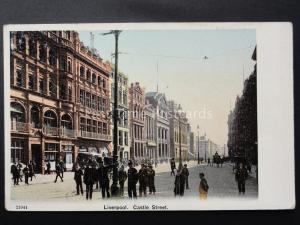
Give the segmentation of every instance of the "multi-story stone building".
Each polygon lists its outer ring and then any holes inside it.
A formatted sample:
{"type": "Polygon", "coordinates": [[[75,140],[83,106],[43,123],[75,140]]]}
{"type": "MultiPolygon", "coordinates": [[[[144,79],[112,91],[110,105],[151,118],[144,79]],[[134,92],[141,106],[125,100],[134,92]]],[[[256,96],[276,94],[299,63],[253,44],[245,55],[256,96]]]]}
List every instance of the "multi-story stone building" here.
{"type": "Polygon", "coordinates": [[[170,142],[169,129],[170,123],[169,125],[168,110],[168,106],[165,94],[157,92],[150,92],[146,93],[146,98],[150,105],[151,104],[155,111],[155,122],[154,120],[155,129],[156,151],[155,159],[159,162],[167,161],[170,157],[170,142]]]}
{"type": "MultiPolygon", "coordinates": [[[[118,129],[118,145],[119,143],[118,149],[119,157],[120,161],[127,160],[129,159],[130,155],[130,147],[131,145],[129,123],[129,114],[128,91],[128,78],[124,73],[120,72],[119,71],[118,78],[118,110],[119,114],[118,129]]],[[[111,112],[113,112],[114,100],[114,69],[112,65],[110,80],[111,88],[111,112]]],[[[111,134],[113,134],[113,123],[111,123],[111,134]]],[[[110,148],[113,149],[113,143],[110,148]]]]}
{"type": "Polygon", "coordinates": [[[220,156],[223,152],[220,152],[218,145],[204,135],[199,137],[199,153],[200,157],[207,161],[207,160],[209,157],[212,161],[213,156],[217,151],[220,156]]]}
{"type": "Polygon", "coordinates": [[[146,159],[146,151],[145,145],[146,141],[144,135],[144,120],[145,98],[145,92],[144,87],[143,89],[137,81],[136,83],[132,83],[129,89],[129,101],[130,117],[131,143],[130,154],[130,158],[136,160],[141,160],[146,159]]]}
{"type": "Polygon", "coordinates": [[[177,104],[173,101],[169,101],[168,104],[169,108],[170,124],[170,156],[175,158],[175,160],[179,160],[180,156],[180,147],[181,149],[181,157],[184,162],[188,159],[188,144],[187,140],[188,130],[188,121],[184,112],[181,111],[181,106],[177,104]]]}
{"type": "Polygon", "coordinates": [[[54,162],[60,158],[64,159],[67,168],[70,168],[76,157],[78,152],[85,151],[107,152],[107,147],[111,140],[108,115],[109,105],[109,81],[110,67],[96,54],[88,49],[80,42],[78,33],[73,31],[44,31],[40,32],[11,32],[11,65],[10,69],[11,83],[11,161],[21,160],[24,164],[31,160],[35,163],[37,172],[42,172],[46,161],[50,161],[54,170],[54,162]]]}
{"type": "Polygon", "coordinates": [[[149,100],[146,99],[145,112],[144,127],[146,143],[146,155],[147,159],[155,161],[157,157],[156,133],[156,119],[155,114],[156,116],[156,111],[152,104],[149,103],[149,100]]]}

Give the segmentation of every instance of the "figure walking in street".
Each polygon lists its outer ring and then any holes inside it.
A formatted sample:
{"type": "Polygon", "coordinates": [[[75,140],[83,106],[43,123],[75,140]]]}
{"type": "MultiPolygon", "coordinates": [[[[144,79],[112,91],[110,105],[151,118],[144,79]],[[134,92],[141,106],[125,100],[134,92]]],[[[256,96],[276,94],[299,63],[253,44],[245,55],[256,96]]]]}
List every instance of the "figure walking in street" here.
{"type": "Polygon", "coordinates": [[[79,195],[81,193],[83,196],[83,192],[82,179],[83,173],[82,169],[78,166],[80,165],[76,165],[74,171],[74,179],[76,183],[76,187],[77,195],[79,195]]]}
{"type": "Polygon", "coordinates": [[[123,196],[124,196],[124,184],[127,179],[127,174],[125,170],[124,169],[124,165],[121,165],[121,166],[118,173],[119,180],[120,190],[120,195],[123,196]]]}
{"type": "Polygon", "coordinates": [[[30,184],[28,182],[29,178],[28,180],[29,176],[29,169],[27,165],[26,164],[23,170],[23,172],[25,179],[25,184],[29,185],[27,184],[30,184]]]}
{"type": "Polygon", "coordinates": [[[185,188],[188,189],[189,189],[188,176],[189,178],[189,171],[187,167],[187,164],[184,164],[184,166],[182,170],[182,174],[185,182],[185,188]]]}
{"type": "Polygon", "coordinates": [[[14,180],[14,185],[19,185],[18,181],[19,177],[19,174],[18,169],[16,163],[14,163],[11,167],[11,171],[13,182],[14,180]]]}
{"type": "Polygon", "coordinates": [[[138,179],[138,175],[137,171],[133,166],[133,164],[131,160],[129,160],[128,164],[129,168],[127,173],[128,175],[128,194],[129,198],[137,198],[136,186],[138,179]]]}
{"type": "Polygon", "coordinates": [[[34,165],[32,161],[29,161],[28,167],[29,171],[30,182],[31,180],[32,182],[32,178],[35,177],[34,165]]]}
{"type": "Polygon", "coordinates": [[[95,183],[95,177],[94,179],[95,173],[95,168],[92,167],[92,162],[93,161],[89,160],[88,164],[84,170],[84,182],[86,186],[86,199],[92,199],[93,187],[94,181],[95,183]]]}
{"type": "Polygon", "coordinates": [[[171,176],[174,175],[175,177],[175,172],[174,171],[176,168],[176,166],[174,158],[172,158],[170,162],[171,170],[171,176]]]}
{"type": "Polygon", "coordinates": [[[182,196],[184,195],[184,178],[182,174],[182,171],[179,170],[178,169],[175,177],[175,180],[174,185],[175,183],[174,192],[175,198],[177,195],[182,196]]]}
{"type": "Polygon", "coordinates": [[[149,164],[148,169],[148,178],[149,190],[149,194],[155,194],[156,191],[155,186],[155,170],[153,168],[151,164],[149,164]]]}
{"type": "Polygon", "coordinates": [[[105,192],[107,198],[110,198],[109,185],[109,168],[103,165],[103,161],[100,161],[99,164],[98,173],[98,177],[101,190],[102,194],[102,198],[105,198],[105,192]]]}
{"type": "Polygon", "coordinates": [[[144,193],[145,198],[147,194],[146,190],[148,181],[148,175],[147,170],[145,164],[141,164],[141,170],[140,168],[138,176],[139,178],[139,195],[141,198],[144,193]]]}
{"type": "Polygon", "coordinates": [[[19,176],[18,177],[19,181],[22,182],[23,182],[22,177],[22,168],[23,166],[20,160],[17,165],[18,173],[19,176]]]}
{"type": "Polygon", "coordinates": [[[211,165],[210,158],[208,158],[207,162],[209,163],[206,165],[210,166],[211,165]]]}
{"type": "Polygon", "coordinates": [[[204,176],[205,176],[204,173],[200,173],[199,175],[200,179],[199,191],[199,195],[200,199],[207,199],[207,195],[209,187],[207,181],[204,176]]]}
{"type": "Polygon", "coordinates": [[[61,175],[61,167],[59,162],[56,162],[56,177],[54,183],[58,182],[57,181],[58,176],[61,180],[62,183],[63,181],[63,179],[61,175]]]}
{"type": "Polygon", "coordinates": [[[63,160],[60,160],[59,165],[60,163],[61,173],[61,177],[63,178],[64,177],[64,173],[65,165],[63,160]]]}
{"type": "Polygon", "coordinates": [[[47,174],[50,174],[50,171],[51,167],[50,160],[48,160],[46,165],[47,171],[46,170],[47,174]]]}
{"type": "Polygon", "coordinates": [[[239,193],[240,195],[241,193],[245,194],[245,182],[248,176],[247,170],[246,170],[245,166],[241,163],[240,163],[238,168],[237,169],[235,176],[236,181],[237,181],[239,193]]]}

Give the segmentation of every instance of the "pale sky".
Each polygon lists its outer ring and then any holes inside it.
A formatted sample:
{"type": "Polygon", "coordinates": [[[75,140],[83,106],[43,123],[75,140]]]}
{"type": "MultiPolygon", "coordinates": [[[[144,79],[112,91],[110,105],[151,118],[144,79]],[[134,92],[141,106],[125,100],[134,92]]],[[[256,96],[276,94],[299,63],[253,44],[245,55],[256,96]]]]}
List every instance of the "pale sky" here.
{"type": "MultiPolygon", "coordinates": [[[[193,131],[197,133],[197,125],[199,125],[200,135],[206,133],[207,137],[219,145],[227,144],[227,120],[231,101],[231,107],[233,107],[237,95],[241,93],[243,86],[243,70],[245,80],[253,70],[254,63],[251,59],[252,54],[256,44],[256,32],[252,29],[245,29],[223,30],[216,30],[129,30],[123,31],[119,37],[119,70],[128,75],[130,83],[138,81],[142,86],[146,88],[146,92],[155,91],[158,83],[159,91],[165,93],[168,100],[174,100],[182,106],[183,110],[188,112],[190,116],[189,120],[193,131]],[[206,55],[209,59],[203,59],[206,55]]],[[[112,52],[114,54],[114,38],[112,35],[102,36],[101,33],[108,31],[93,31],[95,36],[94,41],[94,45],[103,59],[110,61],[112,52]]],[[[90,47],[90,32],[86,31],[79,32],[81,41],[90,47]]]]}

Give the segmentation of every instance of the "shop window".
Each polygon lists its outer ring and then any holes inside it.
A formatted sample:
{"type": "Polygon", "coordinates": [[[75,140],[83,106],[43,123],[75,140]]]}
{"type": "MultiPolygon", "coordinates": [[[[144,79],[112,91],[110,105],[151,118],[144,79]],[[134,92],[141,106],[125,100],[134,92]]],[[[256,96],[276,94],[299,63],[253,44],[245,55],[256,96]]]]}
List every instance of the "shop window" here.
{"type": "Polygon", "coordinates": [[[25,162],[24,153],[24,142],[22,140],[16,139],[12,139],[11,142],[11,161],[12,163],[16,163],[20,161],[23,162],[25,162]]]}

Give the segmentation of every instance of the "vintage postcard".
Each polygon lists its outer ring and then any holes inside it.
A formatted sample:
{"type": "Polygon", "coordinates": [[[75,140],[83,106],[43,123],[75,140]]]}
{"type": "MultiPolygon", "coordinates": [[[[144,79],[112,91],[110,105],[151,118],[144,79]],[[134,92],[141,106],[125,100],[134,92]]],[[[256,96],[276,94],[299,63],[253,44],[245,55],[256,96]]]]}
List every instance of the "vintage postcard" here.
{"type": "Polygon", "coordinates": [[[295,207],[293,92],[293,53],[292,24],[288,23],[131,23],[127,24],[68,24],[4,25],[5,139],[5,209],[12,211],[107,211],[166,210],[290,209],[295,207]]]}

